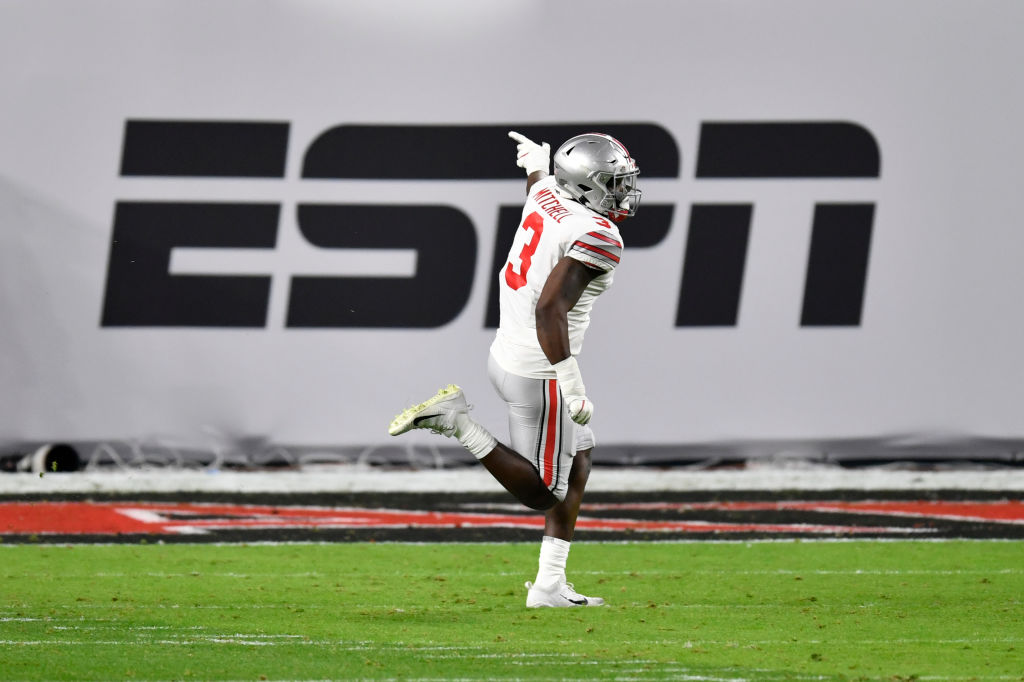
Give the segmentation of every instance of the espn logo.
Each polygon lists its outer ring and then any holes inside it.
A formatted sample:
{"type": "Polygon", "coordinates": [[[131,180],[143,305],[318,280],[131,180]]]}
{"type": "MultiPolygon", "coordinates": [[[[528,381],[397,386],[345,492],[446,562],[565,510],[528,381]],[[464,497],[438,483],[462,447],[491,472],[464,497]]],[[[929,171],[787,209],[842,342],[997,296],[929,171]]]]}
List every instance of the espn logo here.
{"type": "MultiPolygon", "coordinates": [[[[470,299],[477,259],[477,232],[470,218],[455,205],[299,203],[296,217],[302,237],[321,249],[411,249],[416,251],[415,271],[409,278],[293,275],[289,279],[286,328],[426,328],[443,326],[457,317],[470,299]],[[430,306],[419,305],[423,292],[432,292],[430,306]]],[[[105,327],[267,327],[272,275],[182,275],[169,271],[174,248],[276,249],[281,203],[273,202],[120,201],[116,204],[101,325],[105,327]]],[[[505,132],[514,128],[535,140],[561,141],[583,130],[599,129],[627,142],[632,154],[641,161],[643,178],[679,178],[681,158],[674,138],[661,126],[640,123],[610,124],[581,123],[540,126],[341,125],[324,131],[304,151],[302,179],[367,180],[521,180],[522,171],[511,162],[505,132]]],[[[880,177],[880,155],[874,136],[859,124],[841,122],[738,122],[703,122],[696,159],[695,179],[763,180],[880,177]]],[[[125,125],[121,177],[284,179],[290,124],[266,122],[128,120],[125,125]]],[[[754,203],[692,203],[674,323],[678,327],[736,326],[754,203]]],[[[869,262],[874,203],[815,203],[800,326],[859,326],[869,262]]],[[[676,205],[647,203],[628,226],[628,249],[657,247],[669,233],[676,205]]],[[[521,205],[499,206],[492,272],[502,267],[519,222],[521,205]]],[[[498,326],[497,277],[491,277],[483,325],[498,326]]]]}

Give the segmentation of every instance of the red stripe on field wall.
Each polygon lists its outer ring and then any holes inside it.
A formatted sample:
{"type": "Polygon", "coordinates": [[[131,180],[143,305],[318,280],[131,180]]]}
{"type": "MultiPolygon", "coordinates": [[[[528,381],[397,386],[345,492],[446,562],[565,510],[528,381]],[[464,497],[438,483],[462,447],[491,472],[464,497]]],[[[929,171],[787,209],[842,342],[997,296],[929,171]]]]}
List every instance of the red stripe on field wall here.
{"type": "Polygon", "coordinates": [[[644,510],[701,511],[766,511],[793,510],[826,513],[866,514],[887,516],[937,518],[971,521],[1014,523],[1024,523],[1024,500],[998,500],[989,502],[967,501],[956,502],[936,501],[791,501],[680,503],[673,502],[629,503],[583,503],[580,509],[584,511],[644,510]]]}
{"type": "MultiPolygon", "coordinates": [[[[218,530],[308,528],[418,528],[513,527],[540,529],[544,528],[544,517],[538,513],[528,515],[448,512],[422,512],[405,510],[198,504],[47,502],[0,503],[0,534],[92,534],[203,534],[218,530]]],[[[638,519],[604,519],[579,517],[576,528],[598,531],[626,531],[716,533],[760,532],[769,533],[844,534],[867,534],[887,531],[909,533],[928,532],[914,529],[893,529],[874,526],[795,524],[768,524],[735,522],[681,521],[657,521],[638,519]]]]}

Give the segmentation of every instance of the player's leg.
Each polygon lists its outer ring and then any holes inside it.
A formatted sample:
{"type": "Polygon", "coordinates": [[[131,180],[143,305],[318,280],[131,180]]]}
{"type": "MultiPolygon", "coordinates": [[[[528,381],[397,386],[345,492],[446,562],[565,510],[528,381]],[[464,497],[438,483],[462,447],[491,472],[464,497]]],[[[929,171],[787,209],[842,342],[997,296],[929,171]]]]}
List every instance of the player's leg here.
{"type": "Polygon", "coordinates": [[[508,407],[509,447],[500,445],[480,460],[497,480],[527,506],[538,510],[551,508],[564,499],[567,490],[573,442],[573,429],[554,379],[532,379],[508,373],[491,357],[488,364],[488,375],[496,392],[508,407]],[[531,492],[533,504],[525,494],[526,490],[531,492]],[[519,483],[516,490],[509,486],[511,482],[519,483]]]}
{"type": "Polygon", "coordinates": [[[545,529],[541,544],[537,576],[533,583],[528,583],[527,607],[554,607],[599,606],[605,604],[602,598],[582,595],[575,591],[574,585],[566,580],[566,566],[580,506],[591,469],[591,453],[594,443],[593,433],[589,427],[577,427],[576,445],[578,449],[572,465],[565,499],[547,511],[545,517],[545,529]]]}
{"type": "Polygon", "coordinates": [[[543,482],[532,464],[519,454],[497,441],[490,453],[479,459],[480,461],[496,480],[525,506],[537,510],[548,510],[558,505],[558,500],[543,482]]]}
{"type": "Polygon", "coordinates": [[[463,446],[472,453],[499,482],[525,506],[539,510],[549,509],[560,501],[566,492],[571,450],[571,429],[564,428],[562,417],[564,409],[554,380],[529,379],[507,374],[491,360],[489,369],[495,388],[508,403],[512,448],[501,444],[483,427],[469,417],[465,397],[459,387],[450,385],[428,400],[404,411],[393,420],[388,431],[394,436],[413,429],[426,428],[443,435],[456,437],[463,446]],[[521,456],[519,452],[531,452],[532,458],[521,456]]]}
{"type": "Polygon", "coordinates": [[[575,527],[586,484],[589,478],[591,467],[591,448],[576,452],[570,472],[568,488],[565,499],[546,511],[544,535],[568,542],[572,541],[575,527]]]}

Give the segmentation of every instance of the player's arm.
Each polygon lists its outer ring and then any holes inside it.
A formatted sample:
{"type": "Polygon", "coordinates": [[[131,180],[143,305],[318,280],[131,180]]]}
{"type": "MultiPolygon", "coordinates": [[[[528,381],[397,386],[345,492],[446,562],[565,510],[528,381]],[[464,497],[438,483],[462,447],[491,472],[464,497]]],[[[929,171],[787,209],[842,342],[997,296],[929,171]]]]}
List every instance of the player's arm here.
{"type": "Polygon", "coordinates": [[[548,360],[554,365],[571,356],[568,332],[568,312],[575,306],[586,287],[600,272],[569,256],[565,256],[556,265],[547,279],[539,297],[535,313],[538,341],[548,360]]]}
{"type": "Polygon", "coordinates": [[[509,131],[508,136],[517,142],[517,165],[525,170],[527,174],[526,192],[528,195],[534,184],[549,175],[550,159],[550,147],[549,143],[538,144],[518,132],[509,131]]]}
{"type": "Polygon", "coordinates": [[[549,174],[545,171],[536,171],[528,175],[527,179],[526,190],[526,194],[529,195],[533,185],[544,178],[549,174]]]}
{"type": "Polygon", "coordinates": [[[565,256],[556,265],[547,279],[539,297],[535,312],[537,335],[541,348],[554,367],[562,394],[568,405],[571,418],[578,423],[587,424],[593,412],[593,404],[587,397],[577,363],[571,354],[568,330],[568,313],[576,304],[589,283],[600,272],[569,256],[565,256]]]}

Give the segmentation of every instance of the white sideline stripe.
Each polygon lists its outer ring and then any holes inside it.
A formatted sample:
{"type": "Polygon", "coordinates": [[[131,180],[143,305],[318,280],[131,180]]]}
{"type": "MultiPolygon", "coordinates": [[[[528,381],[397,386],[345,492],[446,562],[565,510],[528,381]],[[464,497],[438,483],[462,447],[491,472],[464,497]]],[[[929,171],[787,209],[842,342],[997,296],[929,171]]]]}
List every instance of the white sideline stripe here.
{"type": "MultiPolygon", "coordinates": [[[[261,609],[319,609],[325,606],[318,604],[255,604],[233,605],[203,604],[147,604],[144,608],[151,609],[209,609],[213,610],[224,609],[238,610],[261,609]]],[[[138,604],[131,602],[119,602],[108,604],[95,604],[81,603],[62,605],[53,608],[63,608],[69,610],[94,609],[120,609],[124,608],[133,609],[137,608],[138,604]]],[[[358,604],[350,606],[354,608],[378,608],[380,604],[358,604]]]]}
{"type": "MultiPolygon", "coordinates": [[[[631,667],[620,669],[617,680],[650,680],[651,669],[631,666],[655,665],[659,673],[676,673],[672,679],[702,681],[741,682],[749,677],[690,675],[692,668],[664,664],[656,660],[636,659],[610,660],[576,660],[581,654],[573,652],[555,653],[514,653],[504,654],[480,651],[485,646],[413,646],[398,642],[381,645],[371,642],[355,642],[343,640],[310,640],[301,635],[285,634],[276,635],[242,634],[197,636],[193,631],[199,626],[192,626],[178,638],[144,639],[135,641],[115,640],[86,640],[68,639],[26,640],[10,639],[0,640],[0,645],[21,646],[116,646],[120,647],[159,646],[193,646],[199,644],[218,644],[249,647],[280,646],[330,646],[333,650],[358,651],[448,652],[431,656],[436,660],[469,658],[479,660],[508,660],[520,666],[550,666],[570,661],[573,667],[583,664],[596,665],[627,665],[631,667]],[[636,673],[638,677],[629,677],[627,673],[636,673]]],[[[986,638],[920,639],[903,638],[895,640],[804,640],[797,642],[790,640],[763,640],[744,642],[733,640],[687,640],[682,648],[709,646],[737,647],[794,645],[799,644],[852,644],[873,646],[899,644],[971,645],[1019,643],[1022,638],[986,638]]],[[[743,671],[757,673],[757,680],[814,680],[828,677],[801,674],[778,677],[765,675],[766,671],[743,671]]],[[[932,682],[951,682],[977,678],[929,675],[915,678],[932,682]]],[[[623,641],[627,645],[679,645],[676,641],[623,641]]],[[[994,680],[1016,680],[1019,676],[1000,675],[985,677],[994,680]]],[[[433,680],[455,682],[450,678],[408,678],[422,682],[433,680]]],[[[168,625],[136,629],[169,629],[168,625]]]]}
{"type": "MultiPolygon", "coordinates": [[[[906,570],[888,569],[848,569],[844,570],[822,569],[811,569],[807,570],[795,569],[750,570],[746,569],[735,570],[723,569],[718,570],[706,569],[683,569],[676,571],[658,570],[616,571],[573,570],[573,575],[596,575],[629,576],[636,574],[638,578],[650,575],[665,575],[696,574],[722,576],[737,575],[887,575],[895,576],[915,575],[933,575],[946,576],[969,575],[1011,575],[1024,573],[1024,568],[976,569],[910,569],[906,570]]],[[[521,573],[509,571],[495,574],[506,576],[517,575],[521,573]]]]}
{"type": "MultiPolygon", "coordinates": [[[[684,568],[676,571],[655,569],[638,571],[574,570],[573,575],[608,576],[631,576],[642,577],[656,575],[671,575],[690,574],[723,576],[734,575],[824,575],[904,576],[1015,575],[1024,573],[1024,568],[962,569],[851,569],[838,570],[832,569],[734,569],[690,569],[684,568]]],[[[326,573],[306,572],[279,574],[265,573],[203,572],[205,571],[183,573],[150,572],[136,573],[99,572],[95,573],[61,573],[61,580],[92,578],[134,578],[142,576],[158,578],[227,578],[231,579],[268,578],[330,578],[326,573]]],[[[486,571],[486,575],[507,576],[526,575],[521,571],[486,571]]],[[[380,575],[401,576],[409,575],[408,571],[392,571],[380,575]]],[[[10,573],[10,577],[36,577],[31,573],[10,573]]],[[[457,571],[455,575],[478,575],[482,573],[470,571],[457,571]]]]}
{"type": "MultiPolygon", "coordinates": [[[[241,578],[321,578],[327,577],[324,573],[314,572],[284,573],[247,573],[194,571],[186,573],[149,572],[143,573],[120,573],[104,572],[80,574],[66,573],[61,573],[61,579],[94,577],[105,578],[124,578],[141,576],[163,578],[196,577],[241,578]]],[[[21,574],[21,577],[29,577],[33,574],[21,574]]]]}
{"type": "MultiPolygon", "coordinates": [[[[456,469],[408,471],[378,470],[364,465],[332,465],[307,466],[302,471],[250,472],[199,470],[143,469],[119,471],[91,471],[40,475],[29,473],[5,473],[0,476],[0,494],[123,492],[239,492],[257,493],[374,492],[490,492],[508,494],[481,466],[456,469]]],[[[847,470],[826,465],[798,468],[774,467],[764,463],[741,470],[720,470],[710,471],[646,468],[604,468],[596,465],[587,486],[589,492],[745,490],[955,490],[1024,491],[1024,469],[917,471],[887,470],[847,470]]]]}
{"type": "MultiPolygon", "coordinates": [[[[574,652],[550,653],[517,652],[506,654],[497,654],[490,652],[472,653],[485,648],[481,645],[469,646],[413,646],[396,643],[382,644],[341,640],[308,639],[300,635],[221,635],[197,636],[193,634],[177,638],[118,640],[66,639],[29,640],[13,639],[0,639],[0,644],[36,646],[53,645],[86,645],[137,646],[157,644],[192,645],[199,643],[238,644],[249,646],[327,646],[353,651],[451,652],[450,657],[497,658],[539,658],[557,660],[582,655],[574,652]]],[[[620,644],[631,645],[681,646],[685,649],[708,646],[722,646],[730,648],[761,646],[841,645],[964,645],[1015,644],[1024,641],[1023,637],[1003,637],[999,638],[955,638],[929,639],[923,638],[799,640],[786,639],[764,640],[687,640],[681,644],[674,640],[620,640],[620,644]]],[[[629,659],[628,663],[645,663],[641,660],[629,659]]]]}
{"type": "MultiPolygon", "coordinates": [[[[243,605],[216,605],[202,604],[176,605],[148,605],[144,607],[148,609],[217,610],[245,611],[251,609],[279,609],[313,611],[326,608],[322,605],[318,604],[243,605]]],[[[656,603],[658,610],[719,610],[724,608],[740,610],[787,610],[775,603],[752,604],[688,602],[690,603],[656,603]]],[[[54,607],[68,610],[99,609],[111,610],[120,609],[136,609],[138,605],[130,602],[122,604],[85,604],[65,605],[54,607]]],[[[649,608],[651,601],[617,601],[612,605],[618,607],[649,608]]],[[[356,603],[345,605],[351,609],[379,610],[383,608],[377,603],[356,603]]],[[[879,606],[879,602],[869,601],[850,606],[862,609],[873,608],[879,606]]],[[[413,614],[425,612],[426,607],[413,607],[394,611],[413,614]]],[[[75,619],[57,618],[46,618],[42,619],[28,619],[51,623],[67,622],[75,619]]],[[[475,612],[477,606],[467,603],[462,609],[475,612]]],[[[510,612],[519,609],[518,603],[505,609],[510,612]]],[[[449,610],[458,610],[458,606],[448,606],[449,610]]],[[[601,592],[598,588],[587,592],[601,592]]],[[[95,625],[93,629],[104,629],[95,625]]],[[[81,629],[70,626],[68,629],[81,629]]]]}
{"type": "MultiPolygon", "coordinates": [[[[205,630],[206,626],[193,626],[184,628],[173,626],[130,626],[122,628],[120,622],[116,623],[112,621],[109,624],[102,627],[97,625],[83,625],[67,626],[51,625],[53,630],[88,631],[114,629],[124,629],[130,632],[139,631],[174,630],[196,631],[205,630]]],[[[52,619],[56,622],[64,619],[52,619]]]]}
{"type": "MultiPolygon", "coordinates": [[[[736,610],[763,610],[780,611],[779,604],[689,603],[676,604],[658,603],[657,608],[664,611],[692,611],[707,610],[716,611],[725,608],[736,610]]],[[[76,619],[54,618],[45,619],[11,619],[11,622],[49,622],[54,629],[75,631],[121,629],[120,625],[112,623],[108,626],[91,625],[87,626],[59,626],[55,623],[70,622],[76,619]]],[[[261,606],[255,608],[285,608],[290,610],[299,609],[306,611],[312,611],[323,607],[311,603],[311,605],[286,605],[274,607],[261,606]]],[[[250,607],[216,606],[196,606],[183,607],[187,609],[225,610],[243,610],[250,607]]],[[[649,608],[649,602],[637,602],[616,602],[614,606],[620,607],[649,608]]],[[[857,609],[869,609],[878,607],[880,603],[871,601],[853,605],[857,609]]],[[[380,606],[372,604],[351,604],[351,609],[374,609],[380,606]]],[[[67,606],[58,608],[72,609],[91,608],[111,608],[94,605],[77,605],[73,607],[67,606]]],[[[405,611],[413,615],[422,611],[417,608],[412,608],[405,611]]],[[[178,609],[178,605],[167,608],[178,609]]],[[[1018,638],[1012,641],[1022,641],[1018,638]]],[[[138,628],[127,628],[131,630],[138,628]]]]}

